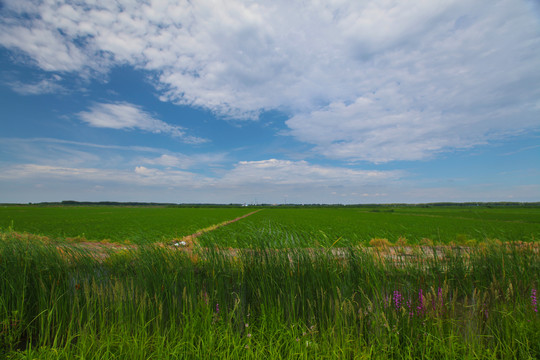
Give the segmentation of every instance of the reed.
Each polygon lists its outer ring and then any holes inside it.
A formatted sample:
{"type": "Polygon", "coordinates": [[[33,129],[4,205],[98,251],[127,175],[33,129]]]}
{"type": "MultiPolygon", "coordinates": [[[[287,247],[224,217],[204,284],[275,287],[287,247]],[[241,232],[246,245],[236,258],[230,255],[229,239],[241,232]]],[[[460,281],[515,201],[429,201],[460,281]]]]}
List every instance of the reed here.
{"type": "MultiPolygon", "coordinates": [[[[464,256],[448,250],[439,256],[429,256],[421,251],[397,259],[364,247],[313,249],[294,248],[278,250],[266,247],[236,250],[213,247],[196,249],[196,254],[148,245],[131,250],[111,252],[99,259],[90,252],[72,245],[17,238],[5,231],[0,242],[0,357],[15,359],[100,359],[285,358],[368,358],[441,359],[448,358],[485,359],[502,358],[531,359],[540,357],[540,320],[536,302],[540,265],[537,249],[504,244],[470,248],[464,256]]],[[[428,255],[443,251],[436,247],[430,247],[428,255]]]]}

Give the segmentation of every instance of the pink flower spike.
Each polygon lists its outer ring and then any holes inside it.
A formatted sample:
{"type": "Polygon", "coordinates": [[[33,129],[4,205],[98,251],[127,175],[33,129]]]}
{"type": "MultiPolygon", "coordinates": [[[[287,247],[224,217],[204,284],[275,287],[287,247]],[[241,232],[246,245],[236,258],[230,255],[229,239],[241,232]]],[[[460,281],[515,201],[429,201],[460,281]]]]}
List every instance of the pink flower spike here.
{"type": "Polygon", "coordinates": [[[537,302],[537,291],[534,287],[531,291],[531,302],[533,309],[534,312],[537,313],[538,313],[537,302]]]}

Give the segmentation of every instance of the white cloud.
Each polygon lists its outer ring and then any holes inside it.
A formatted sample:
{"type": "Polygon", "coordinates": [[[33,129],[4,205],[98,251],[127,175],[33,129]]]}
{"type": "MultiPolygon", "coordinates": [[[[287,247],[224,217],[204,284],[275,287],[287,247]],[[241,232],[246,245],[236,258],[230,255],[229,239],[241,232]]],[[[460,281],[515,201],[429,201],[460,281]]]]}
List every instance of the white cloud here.
{"type": "Polygon", "coordinates": [[[144,111],[138,106],[125,102],[120,103],[99,103],[92,106],[89,111],[84,111],[77,114],[79,118],[91,126],[96,127],[118,129],[138,129],[154,133],[164,133],[181,139],[187,143],[201,143],[208,140],[200,138],[186,135],[184,129],[179,126],[174,126],[155,118],[150,114],[144,111]]]}
{"type": "Polygon", "coordinates": [[[34,83],[24,83],[17,81],[7,83],[14,91],[22,95],[30,95],[53,94],[63,93],[67,91],[63,86],[59,84],[61,77],[57,75],[49,79],[44,79],[38,82],[34,83]]]}
{"type": "Polygon", "coordinates": [[[138,160],[142,163],[157,166],[161,166],[169,168],[177,168],[181,169],[196,168],[204,168],[218,165],[222,163],[226,160],[226,154],[222,153],[208,154],[202,153],[190,155],[172,153],[170,154],[163,154],[156,158],[142,158],[138,160]]]}
{"type": "MultiPolygon", "coordinates": [[[[25,53],[43,70],[89,73],[107,70],[111,65],[126,64],[151,72],[163,100],[206,108],[226,117],[256,118],[261,111],[276,109],[295,114],[287,123],[294,137],[314,145],[316,150],[329,157],[377,162],[424,159],[442,151],[470,147],[500,137],[538,129],[540,86],[540,23],[529,2],[508,0],[486,1],[346,1],[297,3],[288,1],[248,2],[231,0],[227,2],[150,0],[143,4],[126,0],[85,2],[10,0],[5,2],[0,30],[0,44],[7,48],[25,53]]],[[[151,121],[142,121],[147,131],[176,132],[151,121]]],[[[130,127],[129,119],[121,119],[108,125],[130,127]]]]}
{"type": "Polygon", "coordinates": [[[145,166],[186,170],[187,169],[206,169],[210,167],[218,167],[230,162],[226,153],[207,153],[185,154],[166,150],[161,148],[134,146],[124,146],[88,143],[50,138],[31,138],[27,139],[13,138],[0,138],[0,158],[9,159],[9,163],[32,163],[38,165],[66,168],[75,167],[93,168],[91,167],[125,169],[126,167],[145,166]]]}
{"type": "MultiPolygon", "coordinates": [[[[459,117],[452,115],[445,117],[433,110],[420,110],[412,108],[390,109],[386,107],[388,103],[404,97],[400,93],[388,94],[377,93],[360,98],[348,105],[341,103],[333,103],[323,109],[307,114],[296,115],[287,121],[291,134],[303,141],[315,144],[318,151],[331,158],[357,160],[365,160],[378,163],[394,160],[420,160],[448,148],[460,148],[485,143],[485,136],[482,132],[464,131],[466,127],[472,128],[471,124],[464,123],[459,117]]],[[[473,122],[473,118],[467,120],[473,122]]]]}
{"type": "Polygon", "coordinates": [[[296,186],[320,186],[324,188],[330,186],[359,186],[374,183],[381,181],[395,180],[403,175],[400,171],[391,171],[357,170],[347,168],[323,166],[311,164],[305,161],[294,161],[274,159],[254,161],[242,161],[235,165],[233,169],[223,176],[221,183],[232,186],[250,184],[269,186],[293,185],[296,186]]]}
{"type": "MultiPolygon", "coordinates": [[[[64,149],[68,152],[81,148],[91,148],[104,151],[111,150],[109,151],[117,150],[120,152],[159,153],[167,152],[167,150],[160,148],[141,146],[128,146],[101,144],[75,141],[52,138],[12,138],[2,137],[0,140],[0,150],[12,153],[9,157],[14,158],[18,155],[27,155],[28,159],[45,158],[52,149],[64,149]]],[[[51,154],[49,158],[62,158],[57,154],[51,154]]]]}
{"type": "Polygon", "coordinates": [[[18,22],[10,21],[6,21],[0,24],[0,44],[8,48],[20,50],[27,54],[42,69],[48,71],[79,71],[92,61],[75,45],[68,41],[55,29],[50,27],[53,24],[45,24],[38,21],[32,22],[31,27],[21,26],[18,22]]]}
{"type": "Polygon", "coordinates": [[[330,194],[336,188],[344,189],[350,191],[382,182],[392,182],[404,175],[398,171],[388,171],[354,170],[345,168],[321,166],[307,163],[306,161],[293,161],[270,159],[259,161],[243,161],[236,164],[232,169],[222,171],[218,177],[210,177],[191,172],[169,168],[163,169],[138,165],[131,169],[105,169],[94,167],[72,167],[36,164],[21,164],[6,166],[0,174],[0,180],[17,180],[24,181],[29,180],[41,183],[45,183],[51,180],[70,183],[74,182],[87,183],[112,183],[141,186],[141,191],[146,187],[156,187],[169,186],[187,189],[203,189],[211,193],[222,191],[254,191],[264,186],[266,193],[280,192],[297,188],[310,192],[326,192],[330,194]]]}
{"type": "Polygon", "coordinates": [[[489,201],[500,200],[533,201],[538,198],[540,188],[535,181],[538,177],[538,170],[533,168],[528,172],[502,173],[495,171],[486,175],[483,180],[455,179],[459,184],[450,183],[441,175],[433,174],[432,178],[427,179],[420,175],[401,170],[373,170],[350,166],[337,166],[321,165],[302,160],[266,159],[255,161],[233,161],[230,154],[215,153],[201,154],[182,154],[155,148],[124,146],[113,146],[43,138],[30,139],[0,139],[0,198],[2,202],[57,201],[62,199],[134,201],[240,203],[245,202],[342,203],[390,202],[465,201],[489,201]],[[510,186],[506,179],[521,179],[518,183],[510,181],[510,186]],[[209,170],[208,164],[218,165],[209,170]]]}
{"type": "Polygon", "coordinates": [[[5,202],[21,202],[58,201],[62,199],[132,201],[238,203],[246,202],[335,203],[407,202],[468,201],[533,201],[540,196],[540,186],[536,184],[511,185],[498,183],[478,183],[460,187],[436,186],[427,187],[406,180],[407,174],[395,171],[371,171],[321,166],[302,161],[270,160],[240,162],[217,177],[210,177],[191,172],[172,169],[161,169],[139,165],[125,169],[105,169],[94,167],[73,167],[33,164],[4,165],[0,174],[0,199],[5,202]]]}
{"type": "Polygon", "coordinates": [[[147,168],[143,166],[138,166],[131,170],[91,168],[59,167],[59,166],[31,164],[20,164],[6,167],[0,176],[0,180],[13,180],[17,179],[21,181],[30,180],[35,181],[39,178],[43,183],[49,182],[53,180],[62,183],[72,183],[75,181],[82,184],[89,183],[113,183],[128,186],[134,185],[141,186],[158,187],[166,185],[189,184],[189,186],[193,186],[204,179],[193,173],[180,171],[169,171],[165,172],[157,169],[147,168]]]}

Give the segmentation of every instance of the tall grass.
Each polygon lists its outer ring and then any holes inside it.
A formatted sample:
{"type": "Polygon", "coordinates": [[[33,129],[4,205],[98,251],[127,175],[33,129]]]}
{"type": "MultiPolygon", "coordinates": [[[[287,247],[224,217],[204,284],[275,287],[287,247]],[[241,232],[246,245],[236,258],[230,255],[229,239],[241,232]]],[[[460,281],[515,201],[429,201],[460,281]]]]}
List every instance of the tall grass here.
{"type": "Polygon", "coordinates": [[[280,250],[265,248],[231,251],[218,248],[201,248],[196,254],[147,246],[132,251],[114,252],[99,258],[83,249],[16,238],[5,232],[0,242],[0,357],[19,359],[85,359],[276,358],[412,358],[531,359],[540,357],[540,320],[533,297],[538,286],[540,263],[536,249],[494,245],[488,248],[473,248],[464,257],[449,251],[438,257],[420,253],[399,257],[387,257],[362,248],[345,248],[314,251],[303,249],[280,250]]]}

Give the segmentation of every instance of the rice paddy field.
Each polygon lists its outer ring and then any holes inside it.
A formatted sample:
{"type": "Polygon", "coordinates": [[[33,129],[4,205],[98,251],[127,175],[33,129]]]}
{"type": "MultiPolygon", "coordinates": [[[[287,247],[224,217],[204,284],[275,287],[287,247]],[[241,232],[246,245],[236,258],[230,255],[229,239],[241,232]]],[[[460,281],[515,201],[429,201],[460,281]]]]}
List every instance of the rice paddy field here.
{"type": "Polygon", "coordinates": [[[178,208],[68,207],[11,207],[0,208],[0,359],[236,359],[540,359],[540,321],[537,298],[540,275],[540,208],[267,208],[227,225],[223,222],[252,213],[253,208],[192,209],[178,208]],[[188,248],[174,244],[203,228],[207,230],[196,235],[188,248]],[[117,244],[97,251],[86,244],[93,242],[117,244]]]}

